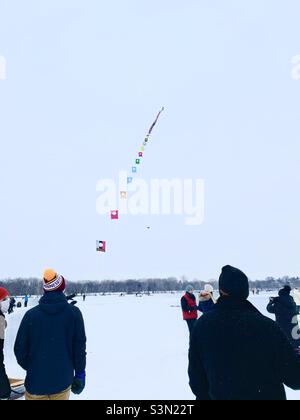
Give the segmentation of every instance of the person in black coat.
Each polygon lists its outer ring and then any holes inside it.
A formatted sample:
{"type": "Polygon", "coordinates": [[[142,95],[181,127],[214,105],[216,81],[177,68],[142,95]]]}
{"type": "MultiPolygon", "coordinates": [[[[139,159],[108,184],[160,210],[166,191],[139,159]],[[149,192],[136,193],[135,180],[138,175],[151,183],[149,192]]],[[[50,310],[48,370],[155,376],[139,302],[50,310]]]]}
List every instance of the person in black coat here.
{"type": "Polygon", "coordinates": [[[41,299],[38,306],[27,312],[24,317],[18,332],[14,348],[16,357],[19,364],[27,373],[25,382],[26,400],[57,399],[68,399],[71,389],[75,394],[79,394],[83,391],[85,384],[86,352],[86,338],[83,318],[79,309],[69,304],[63,292],[65,288],[65,281],[63,277],[57,274],[52,270],[46,270],[44,277],[44,288],[45,294],[41,299]]]}
{"type": "Polygon", "coordinates": [[[16,305],[16,301],[14,297],[11,297],[10,300],[10,304],[8,312],[8,314],[12,314],[14,311],[14,309],[16,305]]]}
{"type": "Polygon", "coordinates": [[[300,344],[300,338],[297,315],[300,313],[294,300],[290,295],[291,291],[291,287],[287,285],[283,289],[279,291],[279,297],[270,299],[270,302],[267,307],[267,311],[272,314],[275,314],[276,318],[276,321],[282,330],[284,331],[294,348],[299,348],[300,344]]]}
{"type": "Polygon", "coordinates": [[[249,284],[246,275],[239,270],[232,267],[228,266],[223,268],[219,283],[221,297],[212,311],[202,316],[197,323],[192,334],[189,357],[189,375],[191,388],[198,400],[286,400],[284,385],[296,390],[300,389],[300,360],[285,335],[274,321],[263,316],[247,299],[249,295],[249,284]]]}

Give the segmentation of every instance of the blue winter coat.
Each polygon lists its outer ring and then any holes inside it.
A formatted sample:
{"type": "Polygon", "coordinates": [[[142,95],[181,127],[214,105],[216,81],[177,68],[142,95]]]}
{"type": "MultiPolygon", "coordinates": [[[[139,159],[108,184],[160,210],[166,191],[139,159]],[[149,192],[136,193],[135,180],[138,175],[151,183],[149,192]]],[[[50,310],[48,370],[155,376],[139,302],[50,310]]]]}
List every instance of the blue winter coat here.
{"type": "Polygon", "coordinates": [[[214,310],[215,306],[215,304],[211,298],[207,299],[200,300],[198,308],[200,312],[202,312],[204,314],[213,310],[214,310]]]}
{"type": "Polygon", "coordinates": [[[72,385],[74,378],[74,373],[82,373],[86,367],[86,338],[83,318],[79,309],[69,304],[68,303],[64,294],[60,292],[52,292],[44,295],[40,301],[39,305],[26,313],[23,319],[17,335],[14,351],[19,364],[27,373],[25,384],[27,390],[30,394],[37,395],[51,395],[59,393],[67,389],[72,385]]]}

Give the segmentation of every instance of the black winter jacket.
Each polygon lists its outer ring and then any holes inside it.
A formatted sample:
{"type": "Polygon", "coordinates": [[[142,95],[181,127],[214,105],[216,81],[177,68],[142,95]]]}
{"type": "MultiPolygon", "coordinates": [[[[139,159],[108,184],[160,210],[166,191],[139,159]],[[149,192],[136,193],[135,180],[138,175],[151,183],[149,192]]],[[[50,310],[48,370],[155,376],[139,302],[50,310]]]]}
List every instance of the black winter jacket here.
{"type": "Polygon", "coordinates": [[[282,294],[282,295],[272,300],[267,307],[267,311],[270,313],[275,314],[277,323],[287,336],[291,344],[296,348],[300,346],[299,333],[297,320],[297,316],[299,312],[296,304],[291,296],[286,294],[282,294]]]}
{"type": "Polygon", "coordinates": [[[221,297],[214,310],[202,316],[197,322],[192,335],[189,359],[189,369],[190,385],[193,392],[199,400],[285,400],[286,396],[283,384],[296,390],[300,389],[300,360],[287,338],[275,322],[265,317],[247,301],[238,301],[229,297],[221,297]]]}

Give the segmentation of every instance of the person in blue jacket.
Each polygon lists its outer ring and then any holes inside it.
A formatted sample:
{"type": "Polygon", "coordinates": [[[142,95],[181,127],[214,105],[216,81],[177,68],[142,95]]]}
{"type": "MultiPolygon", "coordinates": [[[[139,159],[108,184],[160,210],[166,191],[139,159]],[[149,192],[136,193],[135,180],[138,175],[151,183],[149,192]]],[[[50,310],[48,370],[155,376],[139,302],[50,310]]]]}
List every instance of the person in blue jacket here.
{"type": "Polygon", "coordinates": [[[199,298],[199,303],[198,307],[199,311],[203,313],[203,314],[207,313],[211,311],[215,308],[215,302],[213,296],[214,289],[213,289],[212,285],[208,284],[206,284],[204,289],[205,290],[200,293],[199,298]]]}
{"type": "Polygon", "coordinates": [[[24,300],[24,307],[27,308],[28,306],[29,300],[29,296],[27,295],[25,295],[24,300]]]}
{"type": "Polygon", "coordinates": [[[79,394],[85,389],[86,349],[86,337],[83,316],[78,308],[69,304],[63,292],[66,286],[64,277],[51,270],[45,270],[43,283],[45,295],[41,298],[38,306],[28,311],[25,315],[20,326],[17,336],[14,349],[18,363],[27,373],[25,382],[26,394],[26,400],[69,400],[71,390],[75,394],[79,394]]]}

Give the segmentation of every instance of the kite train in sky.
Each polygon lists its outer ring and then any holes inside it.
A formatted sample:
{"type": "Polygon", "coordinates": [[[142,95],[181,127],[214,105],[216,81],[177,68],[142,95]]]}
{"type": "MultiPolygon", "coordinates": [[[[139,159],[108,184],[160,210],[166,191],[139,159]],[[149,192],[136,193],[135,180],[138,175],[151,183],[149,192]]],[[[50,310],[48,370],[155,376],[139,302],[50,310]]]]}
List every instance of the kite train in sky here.
{"type": "MultiPolygon", "coordinates": [[[[134,179],[133,177],[137,174],[145,154],[146,147],[148,146],[152,133],[159,120],[160,116],[164,112],[165,108],[163,107],[159,112],[155,120],[151,126],[144,140],[140,149],[137,154],[137,156],[135,159],[134,165],[131,170],[131,175],[127,179],[127,184],[131,184],[134,179]]],[[[97,252],[106,252],[106,241],[97,241],[97,252]]],[[[112,221],[119,220],[119,210],[111,210],[110,215],[112,221]]],[[[128,191],[120,191],[120,198],[123,200],[127,200],[128,196],[128,191]]],[[[147,229],[151,229],[148,226],[147,229]]]]}

